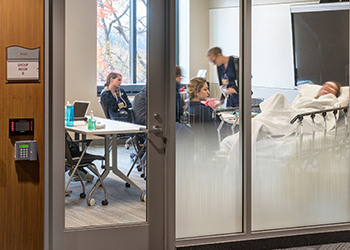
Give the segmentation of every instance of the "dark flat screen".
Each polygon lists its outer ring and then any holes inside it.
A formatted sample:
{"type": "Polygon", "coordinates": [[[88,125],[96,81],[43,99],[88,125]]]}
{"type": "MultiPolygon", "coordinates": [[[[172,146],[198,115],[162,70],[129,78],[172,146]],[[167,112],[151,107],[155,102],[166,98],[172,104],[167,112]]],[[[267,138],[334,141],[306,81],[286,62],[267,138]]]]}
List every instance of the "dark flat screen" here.
{"type": "Polygon", "coordinates": [[[24,135],[34,135],[34,119],[32,118],[25,118],[23,119],[9,119],[9,136],[24,135]]]}
{"type": "Polygon", "coordinates": [[[89,103],[85,102],[75,102],[74,105],[74,117],[79,117],[77,118],[84,117],[86,114],[86,112],[89,106],[89,103]]]}
{"type": "Polygon", "coordinates": [[[30,126],[29,122],[23,121],[18,121],[20,122],[16,122],[15,125],[15,131],[29,131],[29,124],[30,126]]]}
{"type": "Polygon", "coordinates": [[[333,80],[337,81],[343,85],[349,85],[349,27],[349,10],[333,10],[331,11],[303,12],[299,13],[292,13],[292,22],[294,54],[295,80],[296,85],[302,81],[311,81],[316,84],[322,84],[328,80],[333,80]]]}

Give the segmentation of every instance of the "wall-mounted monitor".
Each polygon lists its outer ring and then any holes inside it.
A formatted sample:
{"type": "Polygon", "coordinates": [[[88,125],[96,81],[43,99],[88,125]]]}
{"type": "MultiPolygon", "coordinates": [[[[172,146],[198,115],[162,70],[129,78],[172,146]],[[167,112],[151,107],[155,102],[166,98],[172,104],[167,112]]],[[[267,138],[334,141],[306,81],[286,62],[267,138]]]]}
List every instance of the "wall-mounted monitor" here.
{"type": "Polygon", "coordinates": [[[295,6],[291,7],[292,28],[295,81],[296,85],[307,82],[311,82],[315,84],[322,84],[328,80],[333,80],[337,81],[343,85],[349,85],[349,2],[337,3],[295,6]]]}

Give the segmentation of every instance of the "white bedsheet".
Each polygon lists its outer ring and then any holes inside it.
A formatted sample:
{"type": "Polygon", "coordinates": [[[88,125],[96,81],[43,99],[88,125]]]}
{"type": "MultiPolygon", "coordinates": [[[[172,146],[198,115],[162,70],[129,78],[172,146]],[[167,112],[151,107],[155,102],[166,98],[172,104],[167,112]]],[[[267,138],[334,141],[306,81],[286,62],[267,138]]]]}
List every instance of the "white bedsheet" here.
{"type": "MultiPolygon", "coordinates": [[[[291,105],[282,93],[277,93],[260,104],[261,113],[252,119],[252,142],[253,150],[255,150],[254,146],[256,141],[266,138],[279,137],[286,137],[296,132],[298,128],[298,122],[291,124],[290,122],[297,114],[302,113],[334,108],[346,105],[349,100],[339,100],[333,94],[324,95],[317,99],[309,97],[298,96],[291,105]]],[[[234,146],[238,143],[239,133],[227,137],[222,141],[218,155],[226,155],[231,154],[234,146]]],[[[311,117],[305,117],[303,120],[303,130],[304,134],[308,134],[312,133],[313,126],[311,117]]],[[[324,127],[324,119],[320,114],[315,116],[315,127],[316,131],[323,131],[324,127]]],[[[327,123],[327,130],[330,130],[334,128],[335,122],[334,115],[331,113],[327,113],[326,119],[327,123]]]]}

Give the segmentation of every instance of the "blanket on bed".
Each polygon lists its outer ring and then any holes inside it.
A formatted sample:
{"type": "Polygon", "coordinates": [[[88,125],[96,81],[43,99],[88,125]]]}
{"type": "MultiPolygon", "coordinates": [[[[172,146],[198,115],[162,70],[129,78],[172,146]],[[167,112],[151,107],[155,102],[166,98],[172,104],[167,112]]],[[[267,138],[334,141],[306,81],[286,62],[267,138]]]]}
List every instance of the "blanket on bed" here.
{"type": "MultiPolygon", "coordinates": [[[[285,96],[278,92],[260,104],[261,113],[252,120],[252,137],[253,147],[255,142],[263,138],[276,137],[285,137],[297,132],[297,130],[299,125],[297,121],[293,124],[289,123],[297,114],[328,109],[336,107],[344,106],[344,100],[342,101],[338,100],[334,95],[330,94],[324,95],[317,99],[307,96],[298,96],[291,105],[285,96]]],[[[229,152],[238,141],[238,133],[224,139],[221,144],[220,151],[224,151],[229,152]]],[[[311,117],[305,117],[302,122],[303,126],[303,133],[312,133],[313,125],[311,117]]],[[[316,131],[322,131],[324,128],[324,118],[320,115],[316,115],[315,119],[315,127],[316,131]]],[[[326,117],[327,127],[327,131],[333,128],[335,124],[334,114],[328,113],[326,117]]]]}

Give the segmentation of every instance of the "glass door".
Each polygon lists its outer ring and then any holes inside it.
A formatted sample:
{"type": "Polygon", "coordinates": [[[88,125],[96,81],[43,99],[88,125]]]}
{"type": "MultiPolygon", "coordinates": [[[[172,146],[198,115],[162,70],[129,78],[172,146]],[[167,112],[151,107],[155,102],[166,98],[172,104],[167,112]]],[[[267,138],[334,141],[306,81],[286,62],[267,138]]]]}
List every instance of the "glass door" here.
{"type": "Polygon", "coordinates": [[[178,0],[177,27],[178,35],[177,39],[179,76],[179,94],[184,100],[184,115],[177,121],[176,144],[176,237],[179,245],[185,244],[192,239],[198,237],[239,233],[243,232],[243,184],[242,180],[243,172],[241,157],[242,151],[239,137],[242,132],[242,126],[239,101],[239,74],[240,40],[239,25],[240,21],[239,2],[231,1],[229,8],[224,8],[219,4],[209,1],[191,0],[178,0]]]}
{"type": "MultiPolygon", "coordinates": [[[[50,4],[52,29],[48,31],[49,60],[48,75],[52,83],[49,87],[47,100],[49,117],[48,122],[51,170],[50,201],[50,213],[52,214],[49,227],[52,233],[49,249],[95,249],[99,247],[107,249],[158,249],[173,248],[174,240],[171,232],[164,231],[165,219],[165,193],[167,182],[165,177],[166,152],[166,143],[169,136],[168,116],[167,94],[170,89],[164,82],[173,81],[169,63],[174,56],[174,52],[164,55],[162,50],[175,51],[167,38],[170,27],[154,25],[160,23],[174,23],[168,21],[173,15],[165,15],[165,7],[174,12],[174,8],[159,0],[136,0],[114,1],[95,0],[87,1],[76,0],[72,1],[61,0],[50,4]],[[64,107],[68,103],[74,106],[75,118],[73,127],[64,124],[64,107]],[[77,114],[80,110],[76,103],[88,103],[82,116],[77,114]],[[143,110],[145,121],[138,119],[143,110]],[[95,125],[94,129],[89,128],[90,119],[95,125]],[[89,160],[86,156],[94,158],[89,160]]],[[[174,217],[169,213],[168,218],[174,217]]]]}

